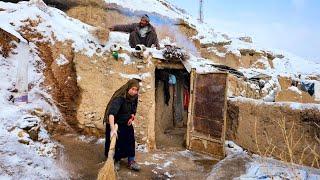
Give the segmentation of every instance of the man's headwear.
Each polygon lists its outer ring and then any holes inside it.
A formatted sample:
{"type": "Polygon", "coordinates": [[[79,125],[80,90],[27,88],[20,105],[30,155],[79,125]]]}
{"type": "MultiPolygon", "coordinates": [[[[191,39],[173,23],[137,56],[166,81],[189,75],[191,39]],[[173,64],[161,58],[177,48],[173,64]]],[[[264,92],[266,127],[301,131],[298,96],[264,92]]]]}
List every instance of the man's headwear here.
{"type": "Polygon", "coordinates": [[[141,19],[144,19],[148,22],[150,22],[150,19],[148,15],[147,14],[143,14],[145,15],[141,16],[141,19]]]}
{"type": "Polygon", "coordinates": [[[141,80],[139,79],[133,78],[135,79],[130,79],[127,83],[120,87],[112,96],[110,100],[107,105],[105,112],[105,116],[104,117],[103,122],[108,122],[108,112],[110,108],[112,102],[115,98],[119,97],[123,97],[130,101],[135,101],[138,96],[139,95],[133,96],[129,95],[128,92],[132,87],[137,87],[139,89],[140,87],[139,82],[141,82],[141,80]]]}

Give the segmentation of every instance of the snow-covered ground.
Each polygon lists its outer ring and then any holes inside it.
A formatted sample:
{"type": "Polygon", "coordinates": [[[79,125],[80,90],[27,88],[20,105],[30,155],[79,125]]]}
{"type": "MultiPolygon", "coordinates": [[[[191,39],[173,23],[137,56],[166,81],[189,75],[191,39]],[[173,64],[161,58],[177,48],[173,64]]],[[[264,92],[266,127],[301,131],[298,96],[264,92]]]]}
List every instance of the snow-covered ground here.
{"type": "Polygon", "coordinates": [[[250,155],[232,141],[226,141],[225,144],[227,155],[227,157],[215,165],[214,166],[207,179],[207,180],[220,179],[239,179],[244,180],[251,179],[249,180],[259,179],[268,180],[275,179],[279,180],[284,179],[315,180],[320,179],[320,170],[303,166],[289,164],[270,158],[264,158],[260,156],[256,155],[250,155]]]}

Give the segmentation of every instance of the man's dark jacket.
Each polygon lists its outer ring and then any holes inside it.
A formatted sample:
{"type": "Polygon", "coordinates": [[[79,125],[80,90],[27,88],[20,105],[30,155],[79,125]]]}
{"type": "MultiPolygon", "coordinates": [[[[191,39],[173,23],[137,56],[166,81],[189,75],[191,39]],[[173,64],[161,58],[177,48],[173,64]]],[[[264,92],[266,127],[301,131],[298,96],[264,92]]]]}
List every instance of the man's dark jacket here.
{"type": "Polygon", "coordinates": [[[126,32],[130,33],[129,43],[132,48],[133,48],[138,44],[143,44],[147,47],[151,47],[153,43],[156,47],[160,47],[159,46],[157,35],[154,27],[150,24],[147,25],[149,28],[146,34],[146,37],[144,38],[141,37],[139,33],[139,30],[142,28],[139,23],[132,23],[134,24],[122,25],[117,25],[113,27],[114,32],[115,31],[119,31],[126,32]]]}

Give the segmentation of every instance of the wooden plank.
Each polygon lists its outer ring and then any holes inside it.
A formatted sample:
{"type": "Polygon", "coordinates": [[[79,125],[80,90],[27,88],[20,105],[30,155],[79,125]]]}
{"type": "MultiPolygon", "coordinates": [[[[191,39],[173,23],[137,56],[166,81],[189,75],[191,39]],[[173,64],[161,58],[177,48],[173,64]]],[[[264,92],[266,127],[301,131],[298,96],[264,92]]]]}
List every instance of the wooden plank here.
{"type": "Polygon", "coordinates": [[[192,138],[190,141],[190,149],[194,150],[195,151],[209,155],[217,159],[222,159],[225,157],[224,146],[225,145],[220,142],[215,142],[206,140],[201,138],[193,137],[192,138]]]}
{"type": "Polygon", "coordinates": [[[187,127],[187,131],[186,144],[189,149],[190,145],[190,139],[192,131],[192,124],[193,114],[194,106],[193,108],[194,102],[194,86],[196,71],[196,69],[191,69],[190,78],[190,99],[188,107],[188,114],[187,127]]]}

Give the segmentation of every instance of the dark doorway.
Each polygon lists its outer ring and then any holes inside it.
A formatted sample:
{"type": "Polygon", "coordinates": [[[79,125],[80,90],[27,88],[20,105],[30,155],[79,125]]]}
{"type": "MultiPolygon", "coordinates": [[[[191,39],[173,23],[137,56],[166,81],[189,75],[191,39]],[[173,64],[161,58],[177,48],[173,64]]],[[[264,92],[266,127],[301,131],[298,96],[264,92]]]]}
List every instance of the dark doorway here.
{"type": "Polygon", "coordinates": [[[156,69],[155,74],[156,75],[155,82],[155,87],[156,115],[155,124],[156,144],[157,148],[164,148],[185,149],[186,136],[188,113],[188,109],[190,93],[189,94],[190,86],[190,74],[184,69],[156,69]]]}

